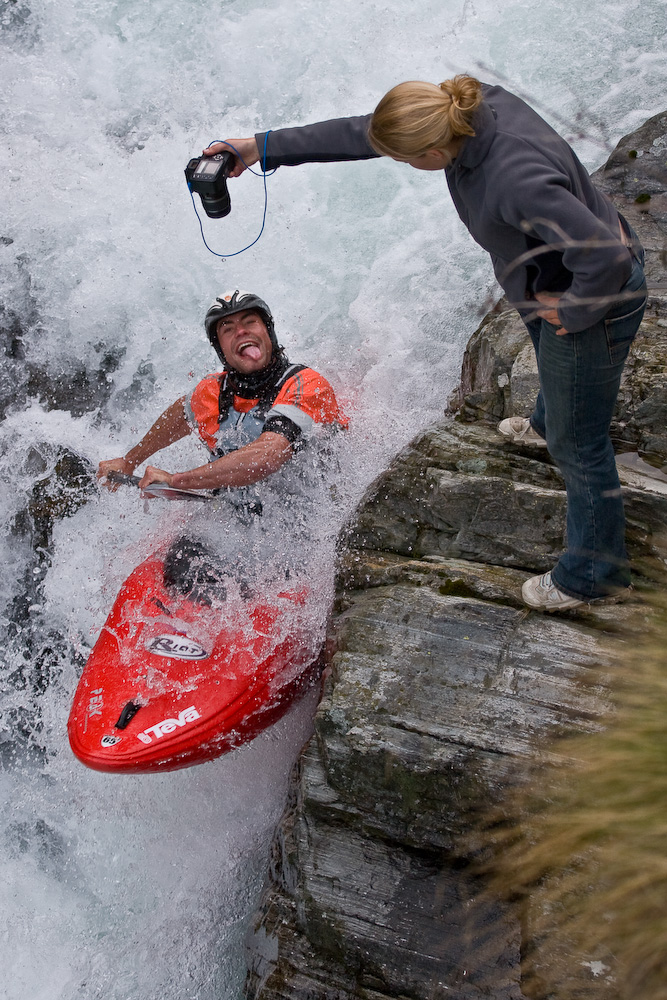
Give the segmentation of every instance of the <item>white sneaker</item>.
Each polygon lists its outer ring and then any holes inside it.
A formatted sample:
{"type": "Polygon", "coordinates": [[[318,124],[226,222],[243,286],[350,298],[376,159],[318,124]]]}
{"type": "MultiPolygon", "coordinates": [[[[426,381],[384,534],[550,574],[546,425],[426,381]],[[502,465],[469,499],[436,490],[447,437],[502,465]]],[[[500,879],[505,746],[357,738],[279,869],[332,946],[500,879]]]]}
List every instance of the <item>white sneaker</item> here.
{"type": "Polygon", "coordinates": [[[552,581],[551,571],[541,576],[536,576],[526,581],[522,587],[522,596],[525,603],[531,608],[549,611],[567,610],[589,603],[581,599],[572,597],[560,591],[552,581]]]}
{"type": "Polygon", "coordinates": [[[502,420],[497,427],[498,432],[513,443],[535,447],[546,448],[547,446],[546,440],[537,433],[532,426],[529,419],[517,416],[513,416],[502,420]]]}

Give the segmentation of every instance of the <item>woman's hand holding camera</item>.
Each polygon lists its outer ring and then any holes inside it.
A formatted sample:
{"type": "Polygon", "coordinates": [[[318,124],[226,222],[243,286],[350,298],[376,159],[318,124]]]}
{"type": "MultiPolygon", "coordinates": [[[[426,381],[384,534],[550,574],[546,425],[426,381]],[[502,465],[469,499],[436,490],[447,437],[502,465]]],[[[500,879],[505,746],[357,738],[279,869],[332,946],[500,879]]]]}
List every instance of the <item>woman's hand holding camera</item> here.
{"type": "Polygon", "coordinates": [[[234,165],[227,176],[232,178],[237,177],[248,167],[258,162],[260,158],[256,140],[252,138],[233,139],[226,142],[216,142],[203,150],[203,155],[210,156],[230,150],[234,158],[234,165]]]}

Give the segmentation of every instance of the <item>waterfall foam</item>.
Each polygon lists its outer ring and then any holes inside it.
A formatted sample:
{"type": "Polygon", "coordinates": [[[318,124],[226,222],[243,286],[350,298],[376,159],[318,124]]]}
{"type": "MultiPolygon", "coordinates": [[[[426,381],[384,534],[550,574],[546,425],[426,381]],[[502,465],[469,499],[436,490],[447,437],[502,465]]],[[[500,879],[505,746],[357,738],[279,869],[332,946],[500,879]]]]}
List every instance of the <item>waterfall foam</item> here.
{"type": "MultiPolygon", "coordinates": [[[[128,448],[162,410],[215,364],[202,331],[202,315],[212,296],[231,286],[254,289],[270,302],[288,353],[324,372],[354,412],[340,476],[340,520],[395,452],[440,413],[458,374],[462,350],[495,288],[487,258],[461,228],[439,176],[418,174],[388,161],[282,169],[269,180],[267,230],[252,252],[218,262],[203,247],[183,176],[184,164],[213,138],[369,111],[387,88],[403,78],[442,79],[464,69],[522,93],[573,142],[588,167],[597,167],[616,140],[662,109],[665,90],[665,8],[661,0],[592,0],[585,8],[564,0],[418,0],[381,3],[202,0],[5,0],[0,6],[2,120],[0,168],[7,183],[6,212],[0,233],[0,330],[6,357],[0,384],[0,472],[2,476],[4,665],[2,684],[0,866],[0,975],[7,1000],[184,1000],[233,1000],[241,994],[244,928],[261,886],[271,830],[282,808],[289,767],[309,731],[311,704],[303,704],[253,744],[219,761],[173,775],[119,778],[88,772],[73,759],[66,744],[65,723],[78,671],[122,580],[181,515],[144,510],[130,495],[96,497],[53,527],[49,556],[35,554],[25,513],[33,485],[49,474],[63,446],[94,463],[128,448]]],[[[224,222],[204,222],[211,246],[228,251],[244,246],[259,230],[264,202],[261,181],[247,177],[231,183],[233,212],[224,222]]],[[[324,571],[332,572],[336,517],[322,528],[324,571]]],[[[191,442],[169,453],[175,468],[198,463],[191,442]]]]}

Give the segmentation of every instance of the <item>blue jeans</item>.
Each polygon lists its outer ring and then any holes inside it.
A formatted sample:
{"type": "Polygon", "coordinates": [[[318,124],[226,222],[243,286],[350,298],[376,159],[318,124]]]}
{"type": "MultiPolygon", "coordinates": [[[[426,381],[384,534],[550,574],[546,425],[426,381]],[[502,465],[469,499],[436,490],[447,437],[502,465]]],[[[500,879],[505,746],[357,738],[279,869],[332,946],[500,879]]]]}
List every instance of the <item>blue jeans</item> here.
{"type": "Polygon", "coordinates": [[[634,260],[631,276],[621,291],[626,297],[593,326],[576,333],[557,335],[552,324],[539,319],[526,323],[536,352],[540,382],[540,391],[530,422],[537,433],[546,438],[548,449],[564,478],[567,492],[567,549],[552,571],[553,583],[567,595],[588,600],[603,597],[630,584],[630,572],[625,545],[625,524],[622,497],[609,430],[625,361],[643,316],[647,298],[642,254],[642,260],[634,260]]]}

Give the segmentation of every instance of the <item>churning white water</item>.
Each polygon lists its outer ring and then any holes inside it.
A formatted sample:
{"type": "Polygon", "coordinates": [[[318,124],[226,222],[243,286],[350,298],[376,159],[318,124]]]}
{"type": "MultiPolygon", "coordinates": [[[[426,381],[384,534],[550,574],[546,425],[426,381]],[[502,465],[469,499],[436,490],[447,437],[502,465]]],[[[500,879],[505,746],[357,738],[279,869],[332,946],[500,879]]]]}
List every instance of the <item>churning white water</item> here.
{"type": "MultiPolygon", "coordinates": [[[[172,774],[123,778],[89,772],[71,756],[64,727],[78,674],[124,576],[186,515],[156,503],[147,508],[130,492],[93,496],[71,516],[59,519],[43,553],[25,510],[34,484],[48,475],[63,448],[92,462],[126,452],[162,410],[216,364],[202,331],[203,312],[213,296],[235,286],[256,291],[269,302],[291,359],[309,363],[329,376],[353,418],[339,477],[339,504],[318,528],[323,616],[329,599],[335,530],[388,459],[442,410],[458,374],[463,347],[495,291],[489,263],[457,221],[441,175],[419,173],[389,161],[282,169],[268,179],[268,218],[262,239],[244,255],[215,258],[204,248],[183,177],[183,166],[211,140],[370,110],[385,90],[402,79],[440,80],[464,70],[523,94],[572,141],[589,168],[599,165],[618,138],[666,106],[665,11],[663,0],[542,0],[328,0],[0,0],[0,161],[4,211],[0,226],[0,329],[5,355],[0,388],[3,422],[0,441],[3,650],[0,743],[0,994],[8,1000],[234,1000],[243,992],[243,934],[261,887],[272,829],[282,809],[289,769],[308,732],[314,702],[308,700],[252,744],[211,764],[172,774]]],[[[203,223],[210,246],[227,255],[251,242],[261,228],[263,183],[247,174],[230,185],[233,209],[227,220],[203,223]]],[[[188,441],[169,451],[162,464],[175,471],[201,463],[203,455],[188,441]]]]}

